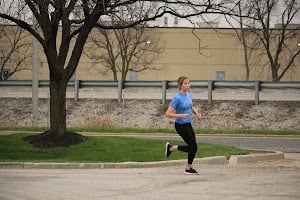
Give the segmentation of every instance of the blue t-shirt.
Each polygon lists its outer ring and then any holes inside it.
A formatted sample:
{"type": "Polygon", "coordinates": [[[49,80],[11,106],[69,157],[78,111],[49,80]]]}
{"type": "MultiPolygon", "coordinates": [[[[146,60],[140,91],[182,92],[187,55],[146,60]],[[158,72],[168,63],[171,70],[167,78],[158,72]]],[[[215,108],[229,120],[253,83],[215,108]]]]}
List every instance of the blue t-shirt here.
{"type": "Polygon", "coordinates": [[[171,102],[170,103],[170,107],[174,108],[177,115],[178,114],[189,114],[189,117],[185,118],[176,118],[175,122],[179,124],[190,123],[192,122],[192,108],[193,104],[191,96],[191,93],[187,92],[185,95],[179,92],[173,97],[173,98],[171,102]]]}

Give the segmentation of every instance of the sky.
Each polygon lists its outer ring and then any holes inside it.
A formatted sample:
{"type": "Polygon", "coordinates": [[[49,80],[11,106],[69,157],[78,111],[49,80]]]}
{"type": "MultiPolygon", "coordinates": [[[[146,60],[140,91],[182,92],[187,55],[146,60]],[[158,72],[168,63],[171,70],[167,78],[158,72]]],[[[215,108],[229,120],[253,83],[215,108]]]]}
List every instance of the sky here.
{"type": "MultiPolygon", "coordinates": [[[[199,27],[199,24],[199,23],[203,23],[200,26],[204,27],[202,26],[205,21],[215,22],[220,28],[231,28],[231,27],[226,21],[224,17],[225,16],[213,14],[215,15],[206,15],[204,20],[203,14],[203,16],[193,17],[192,21],[189,21],[185,19],[178,19],[176,20],[174,16],[169,15],[165,15],[164,17],[158,19],[154,22],[150,22],[147,24],[150,24],[154,26],[162,27],[166,27],[164,18],[167,17],[168,25],[166,26],[171,27],[199,27]]],[[[283,8],[283,6],[280,6],[280,7],[276,13],[278,15],[273,15],[271,20],[271,27],[274,27],[275,24],[280,23],[281,23],[281,16],[283,8]]],[[[299,11],[297,16],[295,16],[293,23],[300,24],[300,11],[299,11]]],[[[5,10],[5,8],[1,6],[5,5],[9,5],[8,1],[12,1],[14,0],[0,0],[0,4],[1,2],[5,2],[6,3],[0,6],[2,7],[0,10],[5,10]]],[[[238,23],[234,21],[232,21],[232,23],[235,27],[239,27],[238,23]]],[[[18,2],[20,1],[15,0],[14,1],[18,2]]],[[[283,1],[278,1],[281,2],[283,1]]]]}

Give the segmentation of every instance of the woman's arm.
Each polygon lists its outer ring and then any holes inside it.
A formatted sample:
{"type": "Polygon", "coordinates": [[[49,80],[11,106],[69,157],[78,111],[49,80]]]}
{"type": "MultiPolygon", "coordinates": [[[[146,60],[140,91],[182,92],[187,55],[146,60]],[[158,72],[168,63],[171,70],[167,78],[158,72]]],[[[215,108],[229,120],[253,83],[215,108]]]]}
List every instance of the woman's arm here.
{"type": "Polygon", "coordinates": [[[169,106],[166,112],[165,116],[169,118],[186,118],[190,115],[186,114],[177,114],[175,113],[175,109],[170,106],[169,106]]]}
{"type": "Polygon", "coordinates": [[[198,119],[202,118],[202,116],[197,110],[195,107],[192,107],[192,113],[196,115],[198,119]]]}

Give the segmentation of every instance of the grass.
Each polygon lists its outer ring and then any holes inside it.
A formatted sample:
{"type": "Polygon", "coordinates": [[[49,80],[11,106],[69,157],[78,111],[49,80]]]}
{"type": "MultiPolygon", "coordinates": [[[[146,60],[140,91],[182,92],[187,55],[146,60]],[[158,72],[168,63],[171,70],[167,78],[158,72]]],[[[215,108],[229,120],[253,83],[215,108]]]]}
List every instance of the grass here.
{"type": "MultiPolygon", "coordinates": [[[[196,134],[241,134],[264,135],[296,135],[300,136],[300,130],[253,130],[241,129],[237,130],[229,129],[195,129],[196,134]]],[[[70,128],[67,130],[74,132],[89,132],[112,133],[175,133],[175,129],[173,128],[146,128],[148,129],[140,128],[128,128],[124,127],[114,128],[88,128],[84,127],[86,128],[70,128]]],[[[0,126],[0,131],[35,131],[42,132],[48,130],[48,128],[44,127],[20,127],[0,126]]]]}
{"type": "MultiPolygon", "coordinates": [[[[29,143],[25,142],[22,138],[31,134],[29,133],[17,133],[19,134],[5,135],[0,135],[0,161],[3,162],[125,162],[129,161],[136,162],[140,162],[161,161],[166,160],[164,153],[164,146],[166,141],[126,137],[89,137],[82,143],[68,147],[63,147],[47,149],[40,149],[32,147],[29,143]]],[[[228,158],[231,155],[247,154],[247,151],[227,146],[207,144],[199,144],[199,149],[196,157],[225,156],[228,158]]],[[[180,159],[187,159],[187,154],[178,151],[173,153],[169,159],[173,160],[180,159]]],[[[178,144],[178,141],[169,141],[174,143],[178,144]]]]}

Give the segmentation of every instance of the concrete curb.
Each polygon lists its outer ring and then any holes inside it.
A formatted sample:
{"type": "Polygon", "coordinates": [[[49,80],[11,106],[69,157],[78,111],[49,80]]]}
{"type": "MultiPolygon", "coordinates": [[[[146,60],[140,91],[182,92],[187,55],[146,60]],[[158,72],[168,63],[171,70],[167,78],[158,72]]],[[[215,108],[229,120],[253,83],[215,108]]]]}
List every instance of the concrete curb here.
{"type": "MultiPolygon", "coordinates": [[[[187,161],[186,159],[182,160],[174,160],[155,162],[133,162],[111,163],[43,163],[21,162],[0,162],[0,169],[102,169],[113,168],[117,169],[128,168],[140,168],[161,167],[185,165],[187,161]]],[[[263,153],[247,155],[234,155],[230,157],[228,162],[225,156],[219,156],[202,158],[198,158],[194,160],[194,165],[206,164],[209,165],[231,165],[229,166],[248,163],[253,163],[261,161],[283,159],[285,155],[281,152],[269,152],[267,153],[263,153]]]]}
{"type": "Polygon", "coordinates": [[[260,154],[240,155],[235,155],[231,156],[228,162],[228,165],[235,165],[249,163],[255,163],[261,161],[276,160],[280,159],[284,159],[284,153],[282,152],[276,151],[278,152],[272,152],[260,154]]]}
{"type": "MultiPolygon", "coordinates": [[[[101,169],[114,168],[118,169],[127,168],[142,168],[161,167],[174,166],[185,165],[187,161],[186,159],[182,160],[175,160],[155,162],[133,162],[111,163],[43,163],[21,162],[4,162],[0,163],[0,168],[13,169],[101,169]]],[[[217,164],[222,165],[228,164],[227,163],[226,157],[222,156],[217,156],[219,157],[198,158],[194,160],[194,164],[206,164],[213,165],[217,164]]]]}

